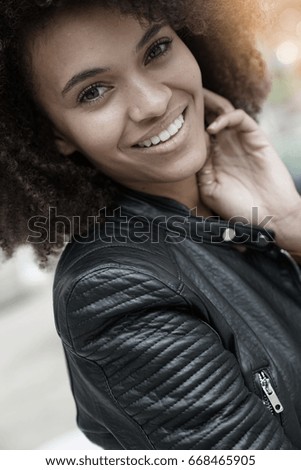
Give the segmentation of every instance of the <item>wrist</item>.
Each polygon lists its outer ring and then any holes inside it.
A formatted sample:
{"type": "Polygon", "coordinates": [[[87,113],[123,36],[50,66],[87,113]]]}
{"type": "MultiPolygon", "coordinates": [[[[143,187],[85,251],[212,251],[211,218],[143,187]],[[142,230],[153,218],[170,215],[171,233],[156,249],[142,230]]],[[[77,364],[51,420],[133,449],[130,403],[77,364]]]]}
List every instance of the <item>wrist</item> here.
{"type": "Polygon", "coordinates": [[[282,248],[294,254],[301,257],[301,198],[299,198],[289,211],[286,212],[286,214],[280,217],[274,217],[273,229],[276,235],[276,243],[282,248]]]}

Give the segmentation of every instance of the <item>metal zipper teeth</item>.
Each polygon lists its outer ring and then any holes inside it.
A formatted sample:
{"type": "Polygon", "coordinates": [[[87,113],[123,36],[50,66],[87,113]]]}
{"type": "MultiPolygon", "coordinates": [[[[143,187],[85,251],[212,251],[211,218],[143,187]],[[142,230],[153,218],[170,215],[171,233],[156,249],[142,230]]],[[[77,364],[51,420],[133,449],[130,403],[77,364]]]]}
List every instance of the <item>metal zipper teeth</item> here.
{"type": "Polygon", "coordinates": [[[260,385],[264,394],[262,402],[265,404],[272,414],[277,414],[282,413],[284,409],[273,387],[270,379],[266,372],[263,370],[255,374],[258,376],[260,385]]]}
{"type": "Polygon", "coordinates": [[[270,402],[266,396],[265,394],[262,400],[263,404],[267,407],[272,414],[275,415],[275,411],[274,411],[273,407],[270,402]]]}

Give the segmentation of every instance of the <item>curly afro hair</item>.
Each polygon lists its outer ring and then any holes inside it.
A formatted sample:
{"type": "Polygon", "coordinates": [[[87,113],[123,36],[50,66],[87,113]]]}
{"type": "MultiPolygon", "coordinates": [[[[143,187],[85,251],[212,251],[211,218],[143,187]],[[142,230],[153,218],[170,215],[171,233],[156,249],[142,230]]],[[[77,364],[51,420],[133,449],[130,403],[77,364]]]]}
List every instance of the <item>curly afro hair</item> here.
{"type": "MultiPolygon", "coordinates": [[[[0,0],[0,172],[1,182],[0,245],[6,258],[11,257],[17,247],[26,243],[29,232],[29,220],[35,216],[36,226],[49,220],[49,209],[54,206],[58,214],[73,220],[86,221],[99,214],[99,210],[104,207],[112,208],[116,189],[114,182],[94,168],[82,155],[78,154],[71,159],[62,158],[55,146],[51,125],[35,103],[31,88],[24,46],[26,34],[41,26],[62,9],[73,8],[83,3],[77,0],[0,0]]],[[[202,71],[204,86],[226,97],[237,107],[242,108],[255,118],[269,89],[269,82],[264,61],[256,48],[255,34],[259,26],[264,24],[264,14],[260,8],[260,0],[129,0],[87,0],[91,3],[132,15],[138,19],[152,21],[167,21],[182,38],[197,59],[202,71]]],[[[72,223],[66,233],[66,224],[49,223],[47,240],[41,239],[32,245],[40,267],[46,267],[51,256],[59,255],[66,241],[78,234],[83,235],[88,229],[87,222],[72,223]]]]}

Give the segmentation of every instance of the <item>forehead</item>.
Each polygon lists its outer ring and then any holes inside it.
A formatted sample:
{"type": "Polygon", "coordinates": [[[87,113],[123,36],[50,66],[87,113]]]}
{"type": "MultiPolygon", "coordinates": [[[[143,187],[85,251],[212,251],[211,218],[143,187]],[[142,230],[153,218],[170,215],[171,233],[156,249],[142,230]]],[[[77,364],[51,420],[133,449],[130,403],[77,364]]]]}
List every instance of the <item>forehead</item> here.
{"type": "Polygon", "coordinates": [[[134,52],[137,43],[149,25],[147,21],[141,22],[128,15],[121,15],[119,11],[105,9],[99,6],[89,7],[89,8],[65,11],[55,16],[41,29],[35,32],[33,36],[29,38],[29,47],[34,80],[40,81],[45,80],[50,76],[62,83],[72,74],[78,73],[79,69],[97,66],[110,66],[119,62],[122,56],[134,52]]]}
{"type": "Polygon", "coordinates": [[[147,27],[148,22],[145,20],[141,22],[129,15],[123,15],[117,10],[112,10],[96,5],[91,5],[87,8],[67,9],[54,15],[44,27],[36,37],[44,38],[47,42],[52,41],[58,42],[63,40],[64,41],[72,42],[73,39],[88,39],[92,34],[96,34],[101,38],[105,38],[109,37],[114,43],[125,39],[129,39],[133,30],[137,31],[147,27]]]}

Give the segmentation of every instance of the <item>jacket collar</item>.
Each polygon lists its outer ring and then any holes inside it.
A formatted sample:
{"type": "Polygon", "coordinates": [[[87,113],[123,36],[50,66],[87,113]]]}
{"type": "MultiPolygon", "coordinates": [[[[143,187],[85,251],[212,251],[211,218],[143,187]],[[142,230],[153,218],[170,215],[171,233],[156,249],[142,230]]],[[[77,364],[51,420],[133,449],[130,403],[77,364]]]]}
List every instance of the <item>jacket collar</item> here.
{"type": "Polygon", "coordinates": [[[236,245],[245,246],[252,249],[260,251],[270,251],[275,248],[275,233],[271,230],[259,226],[224,220],[217,216],[206,218],[193,216],[187,206],[167,197],[153,195],[132,190],[128,188],[118,185],[118,193],[116,201],[122,212],[123,216],[145,219],[146,218],[154,223],[160,223],[161,228],[165,224],[166,230],[174,230],[176,224],[176,230],[179,234],[182,230],[183,235],[187,235],[187,226],[189,226],[189,236],[198,242],[201,238],[204,243],[219,244],[231,246],[236,245]]]}
{"type": "Polygon", "coordinates": [[[132,190],[123,186],[119,186],[118,189],[117,203],[123,210],[123,212],[127,212],[137,216],[142,215],[151,220],[161,215],[166,217],[178,215],[180,216],[187,217],[191,215],[188,207],[173,199],[161,196],[152,195],[147,193],[132,190]]]}

